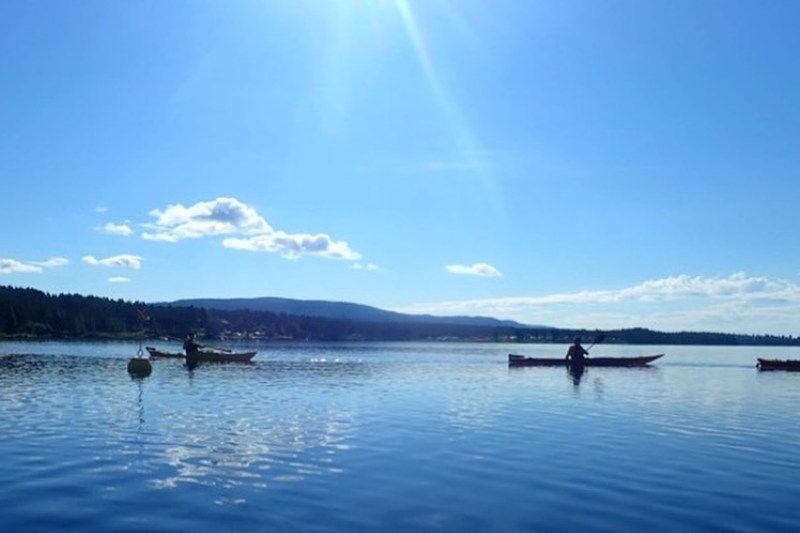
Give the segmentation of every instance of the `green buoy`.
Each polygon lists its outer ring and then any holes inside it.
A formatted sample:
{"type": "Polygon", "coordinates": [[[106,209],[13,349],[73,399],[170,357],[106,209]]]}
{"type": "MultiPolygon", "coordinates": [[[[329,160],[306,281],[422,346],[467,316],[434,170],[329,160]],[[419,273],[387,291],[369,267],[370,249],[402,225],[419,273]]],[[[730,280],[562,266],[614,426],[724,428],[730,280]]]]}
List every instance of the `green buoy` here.
{"type": "Polygon", "coordinates": [[[127,368],[129,374],[135,377],[146,377],[150,375],[152,371],[152,365],[148,359],[140,358],[132,358],[129,362],[127,368]]]}
{"type": "Polygon", "coordinates": [[[140,339],[139,344],[139,349],[136,353],[136,357],[128,361],[128,374],[135,378],[145,378],[153,372],[153,365],[150,364],[150,360],[143,357],[142,353],[142,342],[140,339]]]}

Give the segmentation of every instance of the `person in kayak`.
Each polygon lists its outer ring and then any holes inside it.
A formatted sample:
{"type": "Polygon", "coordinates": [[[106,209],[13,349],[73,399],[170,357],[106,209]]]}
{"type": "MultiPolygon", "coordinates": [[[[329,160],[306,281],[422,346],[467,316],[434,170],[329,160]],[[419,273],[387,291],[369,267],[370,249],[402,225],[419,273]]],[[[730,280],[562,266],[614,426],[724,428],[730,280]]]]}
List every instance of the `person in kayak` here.
{"type": "Polygon", "coordinates": [[[195,333],[189,333],[184,341],[183,348],[186,354],[194,353],[198,352],[202,345],[201,345],[195,341],[195,333]]]}
{"type": "Polygon", "coordinates": [[[569,365],[580,366],[585,363],[585,356],[588,355],[588,351],[581,346],[581,341],[580,337],[575,337],[573,344],[569,348],[565,358],[569,365]]]}

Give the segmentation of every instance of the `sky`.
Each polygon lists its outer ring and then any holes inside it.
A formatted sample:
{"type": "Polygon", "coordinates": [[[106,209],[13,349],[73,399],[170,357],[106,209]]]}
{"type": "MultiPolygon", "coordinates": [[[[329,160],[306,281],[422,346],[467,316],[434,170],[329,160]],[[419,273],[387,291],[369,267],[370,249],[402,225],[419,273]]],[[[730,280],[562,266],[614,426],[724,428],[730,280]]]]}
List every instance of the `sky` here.
{"type": "Polygon", "coordinates": [[[795,213],[800,197],[800,5],[794,2],[371,0],[170,1],[4,2],[0,12],[0,284],[146,301],[199,297],[280,297],[350,301],[410,312],[485,315],[563,327],[650,327],[655,329],[800,334],[800,220],[795,213]]]}

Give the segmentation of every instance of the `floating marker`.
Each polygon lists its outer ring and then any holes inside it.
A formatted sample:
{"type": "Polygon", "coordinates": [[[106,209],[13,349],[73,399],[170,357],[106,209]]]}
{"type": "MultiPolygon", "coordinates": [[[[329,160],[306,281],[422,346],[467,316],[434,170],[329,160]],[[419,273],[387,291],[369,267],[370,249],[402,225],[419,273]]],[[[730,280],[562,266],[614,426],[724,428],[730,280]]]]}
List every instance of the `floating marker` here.
{"type": "Polygon", "coordinates": [[[138,377],[146,377],[150,375],[152,371],[152,365],[148,359],[140,358],[132,358],[129,362],[127,368],[128,372],[131,376],[138,377]]]}

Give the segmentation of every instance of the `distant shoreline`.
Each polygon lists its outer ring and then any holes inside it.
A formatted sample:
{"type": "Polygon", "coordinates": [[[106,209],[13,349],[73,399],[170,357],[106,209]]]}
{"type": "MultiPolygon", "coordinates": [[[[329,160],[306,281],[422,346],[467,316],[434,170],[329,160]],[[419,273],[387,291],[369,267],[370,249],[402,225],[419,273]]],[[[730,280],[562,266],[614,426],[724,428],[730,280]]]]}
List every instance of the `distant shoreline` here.
{"type": "MultiPolygon", "coordinates": [[[[414,339],[408,340],[386,339],[337,339],[333,340],[319,339],[272,339],[260,338],[248,339],[204,338],[206,342],[229,344],[250,343],[296,344],[311,343],[320,344],[375,343],[411,344],[419,343],[456,344],[460,343],[483,344],[546,345],[568,345],[570,340],[558,341],[498,341],[482,339],[414,339]]],[[[16,336],[0,335],[0,342],[113,342],[125,342],[138,343],[140,337],[122,336],[94,335],[79,337],[42,336],[20,335],[16,336]]],[[[667,342],[627,342],[616,340],[603,342],[602,346],[610,345],[617,346],[686,346],[709,347],[800,347],[800,343],[796,342],[782,344],[778,343],[689,343],[667,342]]],[[[141,338],[142,343],[151,342],[167,342],[178,343],[178,340],[165,340],[157,336],[150,336],[141,338]]]]}
{"type": "MultiPolygon", "coordinates": [[[[381,319],[349,318],[246,309],[222,309],[188,306],[157,305],[74,294],[49,294],[38,290],[0,286],[0,339],[15,341],[69,340],[152,341],[161,339],[180,340],[191,332],[208,341],[227,343],[246,341],[302,343],[309,341],[334,343],[341,342],[405,342],[551,344],[566,344],[580,336],[587,345],[602,336],[604,344],[627,345],[723,346],[800,346],[800,335],[750,335],[713,332],[661,332],[643,328],[631,328],[604,330],[543,327],[504,322],[493,319],[461,317],[454,322],[446,317],[415,316],[378,313],[381,319]]],[[[354,304],[342,304],[348,310],[354,304]]]]}

